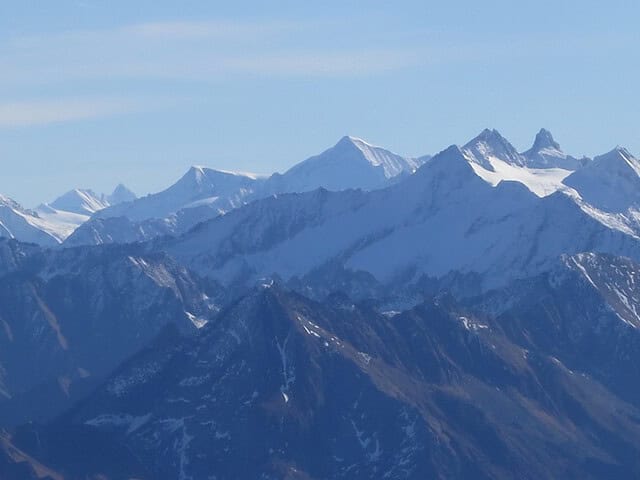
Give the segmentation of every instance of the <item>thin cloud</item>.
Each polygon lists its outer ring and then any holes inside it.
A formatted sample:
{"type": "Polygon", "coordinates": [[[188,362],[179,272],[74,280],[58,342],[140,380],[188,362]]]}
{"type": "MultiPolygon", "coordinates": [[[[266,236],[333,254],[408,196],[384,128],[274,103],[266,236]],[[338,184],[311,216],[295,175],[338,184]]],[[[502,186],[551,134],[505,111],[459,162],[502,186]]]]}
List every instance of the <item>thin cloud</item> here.
{"type": "Polygon", "coordinates": [[[120,32],[149,38],[174,39],[232,38],[242,37],[247,38],[254,38],[303,31],[309,27],[308,23],[278,21],[261,23],[255,22],[209,21],[171,21],[169,22],[149,22],[123,27],[120,32]]]}
{"type": "Polygon", "coordinates": [[[101,118],[144,110],[148,105],[136,100],[112,98],[68,98],[64,99],[54,99],[0,103],[0,128],[9,128],[35,126],[74,121],[101,118]]]}
{"type": "Polygon", "coordinates": [[[229,74],[249,74],[287,76],[342,76],[365,75],[413,66],[419,61],[419,55],[404,48],[393,48],[368,45],[357,47],[350,44],[327,46],[326,38],[340,38],[330,30],[336,26],[317,23],[205,21],[201,22],[161,22],[134,24],[107,30],[61,32],[49,35],[13,38],[0,45],[0,85],[56,84],[90,80],[139,79],[189,79],[202,81],[217,80],[229,74]]]}
{"type": "Polygon", "coordinates": [[[420,63],[421,57],[413,52],[390,50],[371,50],[369,51],[357,51],[330,53],[324,52],[314,52],[274,54],[255,56],[224,58],[219,61],[222,69],[235,72],[242,72],[252,74],[287,75],[340,76],[345,75],[354,76],[381,72],[414,66],[420,63]]]}

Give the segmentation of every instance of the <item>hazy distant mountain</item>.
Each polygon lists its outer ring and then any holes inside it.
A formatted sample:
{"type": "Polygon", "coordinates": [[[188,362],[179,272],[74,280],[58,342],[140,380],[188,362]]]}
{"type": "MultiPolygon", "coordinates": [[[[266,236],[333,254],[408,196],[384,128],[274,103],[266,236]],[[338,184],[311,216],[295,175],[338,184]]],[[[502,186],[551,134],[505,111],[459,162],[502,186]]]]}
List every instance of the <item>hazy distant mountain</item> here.
{"type": "Polygon", "coordinates": [[[137,197],[135,193],[122,184],[118,184],[112,193],[108,195],[103,195],[103,198],[107,201],[109,205],[114,205],[135,200],[137,197]]]}
{"type": "Polygon", "coordinates": [[[176,183],[164,191],[102,210],[68,240],[67,245],[76,245],[148,240],[159,235],[184,233],[197,224],[215,217],[252,201],[273,195],[291,192],[306,192],[320,187],[336,191],[353,188],[369,190],[383,187],[411,174],[430,157],[426,156],[415,159],[405,158],[354,137],[344,137],[333,147],[296,165],[283,174],[275,174],[270,177],[263,177],[252,174],[230,172],[194,166],[176,183]]]}
{"type": "Polygon", "coordinates": [[[582,167],[589,159],[577,159],[564,153],[559,144],[554,139],[551,132],[543,128],[538,133],[530,150],[521,154],[526,160],[527,167],[536,168],[561,168],[567,170],[576,170],[582,167]]]}
{"type": "MultiPolygon", "coordinates": [[[[50,204],[44,204],[33,210],[25,208],[10,198],[0,195],[0,237],[13,238],[24,242],[28,242],[46,246],[54,246],[60,244],[79,226],[88,220],[91,215],[109,205],[108,201],[89,190],[75,189],[63,195],[50,204]]],[[[123,198],[127,196],[124,192],[125,187],[118,187],[112,198],[123,198]]]]}
{"type": "Polygon", "coordinates": [[[167,251],[190,267],[223,283],[254,280],[262,277],[276,275],[285,279],[302,278],[329,267],[354,272],[365,272],[384,284],[400,281],[414,282],[421,274],[440,278],[452,271],[481,274],[486,286],[537,273],[560,255],[592,250],[640,258],[640,241],[625,230],[617,229],[584,212],[571,198],[561,192],[540,198],[519,183],[503,181],[494,187],[479,176],[464,152],[454,146],[438,154],[405,181],[384,190],[331,192],[320,190],[303,194],[283,195],[258,201],[203,224],[178,239],[165,241],[167,251]]]}
{"type": "Polygon", "coordinates": [[[51,221],[35,211],[26,209],[10,198],[0,195],[0,237],[13,238],[24,242],[35,243],[48,246],[52,246],[57,244],[65,238],[69,227],[63,222],[59,222],[51,221]]]}
{"type": "Polygon", "coordinates": [[[49,206],[57,210],[70,212],[89,216],[100,210],[105,208],[110,204],[104,200],[97,194],[91,190],[87,189],[75,189],[66,193],[49,204],[49,206]]]}
{"type": "Polygon", "coordinates": [[[355,188],[370,190],[385,186],[395,177],[412,174],[421,165],[424,160],[402,157],[380,147],[374,146],[361,139],[345,135],[335,146],[318,155],[310,158],[296,165],[280,176],[276,175],[270,180],[277,187],[270,187],[280,193],[291,192],[303,192],[313,190],[320,187],[333,191],[355,188]]]}

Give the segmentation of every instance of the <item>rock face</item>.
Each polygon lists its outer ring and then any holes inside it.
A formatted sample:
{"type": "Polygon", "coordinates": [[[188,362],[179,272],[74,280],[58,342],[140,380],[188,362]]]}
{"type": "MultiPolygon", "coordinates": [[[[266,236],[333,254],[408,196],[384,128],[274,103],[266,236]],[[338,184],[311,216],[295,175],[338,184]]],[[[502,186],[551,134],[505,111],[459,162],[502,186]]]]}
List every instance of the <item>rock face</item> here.
{"type": "Polygon", "coordinates": [[[31,420],[46,421],[84,394],[122,361],[140,349],[168,324],[172,323],[184,333],[193,332],[215,314],[217,307],[210,297],[219,292],[191,275],[173,261],[162,255],[143,255],[133,249],[119,247],[110,249],[67,250],[62,252],[16,252],[17,264],[2,275],[0,282],[0,425],[14,425],[31,420]]]}
{"type": "Polygon", "coordinates": [[[53,480],[65,480],[62,475],[49,468],[38,461],[22,450],[16,447],[12,442],[11,436],[6,432],[0,430],[0,471],[4,480],[34,480],[38,479],[53,480]]]}
{"type": "Polygon", "coordinates": [[[592,284],[585,275],[611,263],[611,258],[569,258],[552,273],[494,293],[463,306],[443,297],[399,314],[381,314],[336,295],[321,305],[273,285],[261,287],[233,304],[194,337],[180,340],[165,334],[122,366],[95,393],[40,434],[45,439],[37,453],[74,478],[99,472],[115,478],[136,474],[143,478],[336,478],[512,478],[514,471],[526,478],[633,478],[640,470],[640,426],[633,420],[640,414],[637,371],[639,330],[617,317],[616,304],[609,304],[599,281],[592,284]],[[128,457],[109,457],[126,450],[128,457]],[[598,338],[602,327],[611,333],[598,338]]]}
{"type": "Polygon", "coordinates": [[[532,168],[558,168],[575,171],[579,169],[586,163],[588,163],[588,159],[577,159],[563,152],[559,143],[555,141],[551,133],[547,130],[543,128],[538,133],[531,148],[522,154],[526,161],[526,165],[532,168]]]}

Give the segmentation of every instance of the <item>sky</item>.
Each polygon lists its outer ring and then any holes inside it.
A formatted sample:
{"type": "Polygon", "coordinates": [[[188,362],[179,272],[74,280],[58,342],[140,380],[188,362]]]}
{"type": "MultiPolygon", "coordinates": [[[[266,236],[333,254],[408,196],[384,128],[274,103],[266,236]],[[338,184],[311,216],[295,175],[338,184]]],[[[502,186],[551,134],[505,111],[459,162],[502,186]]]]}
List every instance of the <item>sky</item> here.
{"type": "Polygon", "coordinates": [[[486,127],[496,128],[520,150],[528,149],[541,126],[550,129],[568,154],[593,156],[621,145],[640,155],[640,28],[640,2],[634,1],[446,1],[247,1],[81,0],[71,1],[1,0],[0,13],[0,191],[31,208],[77,186],[107,193],[121,181],[140,195],[158,191],[173,183],[192,165],[260,173],[280,171],[335,144],[343,135],[354,135],[403,155],[417,156],[440,151],[450,144],[464,144],[486,127]]]}

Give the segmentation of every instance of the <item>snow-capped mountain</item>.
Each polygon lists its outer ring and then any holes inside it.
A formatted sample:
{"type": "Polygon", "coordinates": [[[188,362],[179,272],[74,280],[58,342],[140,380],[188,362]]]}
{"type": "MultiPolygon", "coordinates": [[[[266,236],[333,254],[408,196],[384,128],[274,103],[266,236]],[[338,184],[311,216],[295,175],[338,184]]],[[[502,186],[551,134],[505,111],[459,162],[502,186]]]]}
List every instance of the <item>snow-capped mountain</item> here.
{"type": "Polygon", "coordinates": [[[494,166],[492,161],[497,160],[508,164],[522,167],[526,164],[525,160],[509,142],[496,130],[485,129],[476,137],[463,146],[462,150],[467,158],[478,165],[487,170],[494,171],[494,166]]]}
{"type": "Polygon", "coordinates": [[[296,165],[280,176],[276,174],[270,181],[273,185],[269,188],[276,193],[295,192],[303,192],[313,190],[320,187],[333,191],[337,191],[352,188],[361,188],[365,190],[370,190],[383,187],[396,177],[411,174],[419,167],[424,159],[414,159],[402,157],[383,148],[372,145],[359,138],[348,136],[344,136],[335,146],[316,156],[310,158],[296,165]]]}
{"type": "Polygon", "coordinates": [[[123,184],[119,184],[111,194],[98,194],[90,189],[74,189],[57,198],[53,202],[44,205],[38,208],[45,212],[52,210],[57,211],[62,213],[66,212],[81,215],[88,217],[105,208],[125,202],[136,200],[136,195],[123,184]]]}
{"type": "Polygon", "coordinates": [[[411,174],[431,156],[424,156],[417,159],[405,158],[356,138],[346,136],[333,147],[296,165],[283,174],[276,173],[269,177],[258,176],[254,174],[229,172],[201,167],[193,167],[175,184],[161,192],[105,209],[76,231],[65,244],[69,246],[127,241],[145,241],[160,235],[178,235],[184,233],[197,224],[227,212],[252,201],[276,194],[310,191],[320,187],[336,191],[352,188],[375,189],[391,184],[411,174]]]}
{"type": "Polygon", "coordinates": [[[105,195],[103,194],[102,198],[110,205],[114,205],[135,200],[137,197],[135,193],[123,184],[118,184],[110,195],[105,195]]]}
{"type": "Polygon", "coordinates": [[[96,212],[107,207],[109,203],[96,193],[89,189],[73,189],[47,205],[56,210],[69,212],[87,216],[90,216],[96,212]]]}
{"type": "Polygon", "coordinates": [[[205,206],[218,214],[223,213],[244,204],[254,193],[258,185],[264,182],[264,178],[253,174],[223,171],[198,166],[194,166],[176,183],[163,191],[113,206],[99,212],[95,217],[99,218],[118,217],[124,216],[131,220],[138,222],[150,219],[164,219],[183,209],[205,206]]]}
{"type": "MultiPolygon", "coordinates": [[[[33,210],[25,208],[10,198],[0,195],[0,237],[12,238],[25,242],[34,243],[45,246],[54,246],[63,242],[72,232],[89,219],[90,215],[104,208],[109,205],[108,201],[100,197],[90,190],[75,189],[63,195],[50,204],[43,204],[33,210]]],[[[116,189],[119,196],[124,194],[122,189],[116,189]]]]}
{"type": "Polygon", "coordinates": [[[550,131],[543,128],[537,133],[532,148],[521,154],[526,160],[526,165],[531,168],[559,168],[573,171],[578,169],[588,162],[588,158],[580,160],[564,153],[559,144],[554,139],[550,131]]]}
{"type": "Polygon", "coordinates": [[[422,275],[441,277],[453,271],[480,274],[487,287],[541,270],[561,254],[595,250],[640,258],[640,244],[637,238],[622,230],[616,230],[585,213],[570,197],[559,192],[541,199],[517,182],[502,182],[494,187],[478,176],[461,150],[454,146],[437,155],[404,182],[386,189],[369,192],[349,191],[335,193],[321,190],[304,194],[283,195],[256,202],[201,225],[179,239],[166,242],[163,248],[195,270],[224,283],[277,275],[287,280],[312,274],[329,266],[353,272],[365,272],[384,284],[399,281],[414,281],[422,275]]]}
{"type": "Polygon", "coordinates": [[[565,178],[563,183],[577,191],[583,200],[592,206],[607,212],[622,213],[633,207],[640,208],[640,160],[636,159],[626,148],[617,147],[611,151],[603,155],[596,157],[584,167],[565,178]]]}
{"type": "Polygon", "coordinates": [[[13,238],[25,242],[34,243],[46,246],[53,246],[59,244],[66,236],[73,227],[70,223],[74,220],[71,216],[66,216],[63,221],[54,221],[45,215],[33,210],[26,209],[16,202],[7,197],[0,195],[0,237],[13,238]]]}
{"type": "MultiPolygon", "coordinates": [[[[564,188],[562,181],[572,172],[550,162],[543,166],[540,162],[530,162],[526,154],[519,154],[516,150],[498,131],[486,129],[475,138],[462,147],[462,151],[478,176],[494,186],[503,181],[513,181],[521,183],[538,196],[546,196],[564,188]]],[[[549,140],[550,135],[538,133],[539,147],[549,140]]]]}

